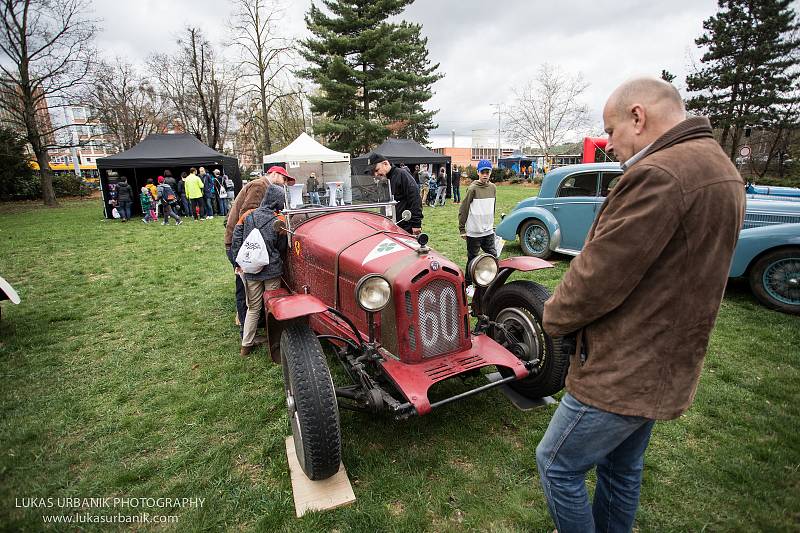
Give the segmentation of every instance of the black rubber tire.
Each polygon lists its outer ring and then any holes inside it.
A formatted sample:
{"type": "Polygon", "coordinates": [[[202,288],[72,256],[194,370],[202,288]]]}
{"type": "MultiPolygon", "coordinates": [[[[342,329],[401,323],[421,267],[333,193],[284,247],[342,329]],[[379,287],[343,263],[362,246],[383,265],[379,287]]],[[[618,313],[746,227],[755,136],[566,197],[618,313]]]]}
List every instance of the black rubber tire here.
{"type": "Polygon", "coordinates": [[[537,219],[529,219],[522,224],[519,231],[519,238],[521,249],[525,255],[535,257],[542,259],[546,259],[552,255],[552,250],[549,248],[551,236],[547,227],[544,223],[537,219]],[[527,232],[532,227],[536,227],[541,229],[547,236],[547,246],[545,246],[544,250],[535,250],[530,247],[525,236],[527,232]]]}
{"type": "MultiPolygon", "coordinates": [[[[800,314],[800,304],[794,304],[781,301],[771,294],[764,286],[764,274],[771,266],[780,261],[785,261],[789,260],[789,265],[797,265],[800,261],[800,248],[785,248],[768,253],[762,257],[751,267],[749,275],[749,281],[751,290],[760,303],[769,308],[790,314],[800,314]]],[[[785,289],[785,298],[797,300],[800,295],[800,288],[791,289],[787,286],[785,289]]],[[[797,275],[799,273],[792,270],[793,274],[797,275]]]]}
{"type": "MultiPolygon", "coordinates": [[[[529,353],[520,358],[527,360],[538,357],[540,372],[536,375],[510,383],[511,388],[528,398],[542,398],[556,393],[563,389],[569,365],[570,354],[565,354],[562,349],[561,338],[548,336],[541,327],[544,303],[550,296],[549,291],[541,285],[528,280],[519,280],[503,285],[493,294],[489,305],[488,316],[493,320],[507,315],[512,323],[519,323],[519,319],[529,318],[534,331],[527,333],[536,336],[538,346],[529,348],[529,353]]],[[[508,371],[500,372],[508,376],[508,371]]],[[[508,319],[502,322],[509,323],[508,319]]]]}
{"type": "Polygon", "coordinates": [[[288,322],[281,335],[280,348],[288,410],[298,462],[309,479],[318,480],[329,478],[338,471],[341,461],[341,433],[338,407],[333,384],[325,356],[319,341],[303,319],[288,322]]]}

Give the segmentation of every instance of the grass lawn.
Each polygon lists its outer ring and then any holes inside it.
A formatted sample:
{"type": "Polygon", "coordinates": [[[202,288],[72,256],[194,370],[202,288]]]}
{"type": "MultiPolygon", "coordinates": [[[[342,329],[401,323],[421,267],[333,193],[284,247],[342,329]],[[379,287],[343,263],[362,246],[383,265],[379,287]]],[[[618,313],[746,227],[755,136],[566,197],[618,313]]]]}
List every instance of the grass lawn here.
{"type": "MultiPolygon", "coordinates": [[[[463,401],[423,417],[399,422],[342,411],[344,458],[358,501],[352,506],[295,519],[284,442],[288,432],[280,368],[269,361],[262,349],[246,360],[238,356],[239,330],[234,324],[233,277],[223,251],[221,218],[169,227],[102,220],[100,201],[65,201],[60,209],[0,204],[0,274],[15,286],[24,302],[16,307],[5,301],[0,324],[0,481],[0,529],[38,531],[46,527],[43,515],[74,515],[73,509],[20,507],[23,498],[112,497],[204,497],[202,508],[92,509],[90,514],[169,514],[179,521],[167,528],[198,530],[381,531],[551,531],[552,527],[538,482],[534,453],[554,408],[519,413],[497,390],[463,401]]],[[[759,307],[743,283],[732,283],[727,290],[693,407],[679,420],[657,424],[648,452],[638,522],[638,531],[798,531],[800,525],[800,319],[759,307]]],[[[431,235],[431,246],[463,265],[466,248],[457,231],[457,206],[425,210],[424,230],[431,235]]],[[[499,187],[498,214],[533,192],[532,188],[499,187]]],[[[554,268],[530,276],[553,289],[569,263],[565,257],[554,268]]],[[[518,246],[509,242],[502,255],[521,254],[518,246]]]]}

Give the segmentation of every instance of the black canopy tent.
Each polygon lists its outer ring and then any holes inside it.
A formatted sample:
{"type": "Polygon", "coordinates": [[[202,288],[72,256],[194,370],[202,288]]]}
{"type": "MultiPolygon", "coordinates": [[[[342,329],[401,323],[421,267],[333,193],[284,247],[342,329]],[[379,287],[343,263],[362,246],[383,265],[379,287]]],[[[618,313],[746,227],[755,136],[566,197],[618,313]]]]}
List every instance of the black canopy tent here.
{"type": "MultiPolygon", "coordinates": [[[[209,172],[219,169],[233,179],[237,193],[242,187],[241,177],[237,158],[220,153],[205,145],[192,135],[186,134],[155,135],[149,136],[132,148],[116,155],[97,159],[97,167],[99,171],[105,216],[110,219],[112,207],[109,203],[109,185],[114,185],[120,177],[125,176],[138,198],[139,189],[146,184],[149,177],[154,180],[168,169],[177,180],[182,172],[187,172],[190,167],[204,167],[209,172]]],[[[134,200],[133,208],[136,213],[140,212],[139,202],[134,200]]]]}
{"type": "Polygon", "coordinates": [[[370,152],[361,156],[351,160],[351,165],[354,174],[362,174],[366,170],[368,157],[376,152],[384,156],[392,163],[403,163],[410,166],[418,164],[432,164],[436,166],[445,165],[449,176],[449,170],[451,157],[431,151],[415,141],[406,139],[396,139],[390,138],[370,152]]]}
{"type": "Polygon", "coordinates": [[[357,158],[351,159],[351,167],[353,175],[361,175],[366,171],[368,158],[373,154],[378,153],[385,157],[393,164],[403,163],[411,167],[420,164],[431,164],[433,173],[437,173],[442,166],[446,169],[447,177],[447,198],[451,197],[452,178],[451,167],[451,157],[431,151],[414,140],[390,138],[370,152],[357,158]]]}

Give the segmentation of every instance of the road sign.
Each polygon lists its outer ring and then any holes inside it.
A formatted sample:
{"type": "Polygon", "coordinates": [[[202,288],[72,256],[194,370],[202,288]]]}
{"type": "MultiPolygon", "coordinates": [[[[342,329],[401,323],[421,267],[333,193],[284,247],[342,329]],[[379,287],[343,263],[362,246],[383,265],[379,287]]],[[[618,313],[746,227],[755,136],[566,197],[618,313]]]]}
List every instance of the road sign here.
{"type": "Polygon", "coordinates": [[[751,154],[751,149],[749,145],[745,145],[740,148],[740,156],[745,157],[749,157],[751,154]]]}

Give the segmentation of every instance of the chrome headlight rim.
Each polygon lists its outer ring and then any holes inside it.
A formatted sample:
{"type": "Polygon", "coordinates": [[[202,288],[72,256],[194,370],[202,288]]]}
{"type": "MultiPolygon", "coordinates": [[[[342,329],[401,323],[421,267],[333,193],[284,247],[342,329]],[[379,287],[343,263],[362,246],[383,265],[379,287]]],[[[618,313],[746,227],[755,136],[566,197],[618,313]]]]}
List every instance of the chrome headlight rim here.
{"type": "Polygon", "coordinates": [[[474,284],[481,287],[487,287],[495,280],[499,272],[499,264],[496,258],[490,254],[482,253],[474,258],[469,265],[470,276],[474,284]],[[479,271],[479,267],[484,267],[483,271],[479,271]]]}
{"type": "Polygon", "coordinates": [[[367,274],[360,279],[356,285],[355,290],[355,297],[357,305],[364,311],[373,313],[381,311],[388,305],[391,300],[391,285],[381,274],[367,274]],[[370,289],[372,284],[376,283],[380,284],[381,282],[385,285],[384,289],[385,297],[382,303],[379,300],[378,304],[371,307],[365,304],[362,300],[362,290],[370,289]]]}

